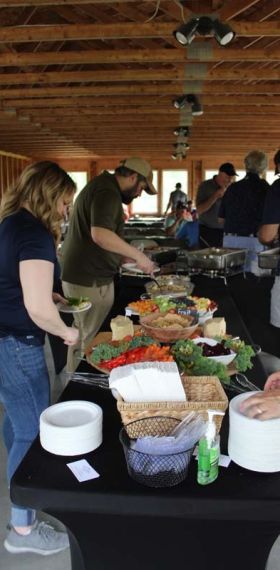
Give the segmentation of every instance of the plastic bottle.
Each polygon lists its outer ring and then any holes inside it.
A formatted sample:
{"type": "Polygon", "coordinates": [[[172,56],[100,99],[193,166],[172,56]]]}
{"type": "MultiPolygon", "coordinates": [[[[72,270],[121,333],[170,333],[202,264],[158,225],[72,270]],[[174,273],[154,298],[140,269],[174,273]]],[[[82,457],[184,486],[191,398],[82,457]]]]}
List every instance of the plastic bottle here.
{"type": "Polygon", "coordinates": [[[198,465],[197,480],[199,484],[206,485],[215,481],[218,476],[218,468],[220,452],[220,437],[216,433],[216,425],[212,418],[216,415],[224,415],[224,413],[217,410],[207,410],[208,414],[208,422],[205,435],[200,439],[198,447],[198,465]]]}

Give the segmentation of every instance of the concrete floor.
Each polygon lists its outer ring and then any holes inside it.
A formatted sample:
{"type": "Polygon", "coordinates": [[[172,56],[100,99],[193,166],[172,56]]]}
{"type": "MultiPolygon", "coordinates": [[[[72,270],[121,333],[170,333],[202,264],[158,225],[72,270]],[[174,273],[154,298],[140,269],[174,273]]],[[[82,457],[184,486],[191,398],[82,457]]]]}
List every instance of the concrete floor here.
{"type": "MultiPolygon", "coordinates": [[[[2,438],[0,438],[0,570],[71,570],[70,554],[68,550],[59,554],[46,557],[33,554],[10,554],[4,549],[3,542],[7,534],[6,526],[9,520],[10,505],[8,491],[6,481],[6,473],[5,469],[6,463],[6,452],[3,443],[2,438]]],[[[46,356],[51,379],[52,391],[52,399],[55,401],[63,386],[63,380],[55,375],[52,357],[48,343],[46,344],[46,356]]],[[[266,570],[280,570],[280,536],[272,548],[266,568],[266,570]]],[[[42,520],[51,520],[50,516],[39,513],[38,517],[42,520]]],[[[3,415],[3,410],[0,404],[0,425],[3,415]]],[[[55,521],[56,527],[60,526],[59,522],[55,521]]],[[[94,560],[93,562],[93,570],[94,570],[94,560]]]]}

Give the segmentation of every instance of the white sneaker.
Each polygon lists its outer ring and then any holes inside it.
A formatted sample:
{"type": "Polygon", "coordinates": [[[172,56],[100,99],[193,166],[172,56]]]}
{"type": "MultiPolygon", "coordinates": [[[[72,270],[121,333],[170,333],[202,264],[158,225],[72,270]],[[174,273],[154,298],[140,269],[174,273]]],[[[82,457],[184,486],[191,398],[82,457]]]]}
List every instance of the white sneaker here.
{"type": "Polygon", "coordinates": [[[66,532],[56,531],[49,523],[41,522],[36,522],[31,531],[28,535],[21,535],[15,531],[15,530],[12,526],[4,543],[4,546],[9,553],[18,553],[31,552],[43,555],[48,555],[57,553],[69,547],[69,540],[66,532]]]}

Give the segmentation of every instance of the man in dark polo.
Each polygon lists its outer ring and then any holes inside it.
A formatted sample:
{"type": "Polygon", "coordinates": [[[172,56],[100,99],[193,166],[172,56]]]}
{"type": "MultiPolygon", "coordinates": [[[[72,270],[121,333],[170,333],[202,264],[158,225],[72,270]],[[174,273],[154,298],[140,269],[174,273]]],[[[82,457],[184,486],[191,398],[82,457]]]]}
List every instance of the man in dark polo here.
{"type": "Polygon", "coordinates": [[[237,175],[233,163],[223,163],[219,168],[218,174],[212,178],[204,181],[201,183],[198,189],[196,200],[197,213],[199,217],[200,241],[202,247],[221,247],[223,239],[223,223],[218,218],[222,198],[227,188],[234,180],[237,175]]]}

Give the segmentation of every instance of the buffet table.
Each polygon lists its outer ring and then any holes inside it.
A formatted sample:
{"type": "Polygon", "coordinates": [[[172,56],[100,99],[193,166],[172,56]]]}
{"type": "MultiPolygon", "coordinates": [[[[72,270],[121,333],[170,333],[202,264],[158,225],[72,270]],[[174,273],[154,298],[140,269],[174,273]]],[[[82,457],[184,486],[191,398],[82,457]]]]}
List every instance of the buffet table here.
{"type": "MultiPolygon", "coordinates": [[[[204,487],[196,483],[196,460],[192,460],[187,479],[176,487],[155,489],[139,485],[128,476],[123,451],[118,439],[121,422],[114,399],[108,391],[71,381],[61,395],[61,400],[83,399],[95,402],[103,407],[104,419],[103,443],[100,448],[84,456],[101,477],[80,484],[67,467],[66,463],[82,458],[54,456],[42,449],[37,438],[13,478],[11,486],[12,499],[15,503],[40,509],[56,517],[66,525],[69,533],[71,548],[72,570],[144,570],[169,570],[179,564],[194,570],[229,570],[244,569],[264,570],[269,551],[279,533],[280,509],[280,474],[261,474],[248,471],[232,463],[228,468],[220,468],[220,475],[214,483],[204,487]]],[[[250,342],[246,328],[226,288],[219,283],[212,282],[209,290],[209,280],[198,280],[195,294],[207,295],[219,303],[219,314],[225,315],[228,325],[228,332],[250,342]]],[[[265,378],[257,356],[254,360],[254,368],[247,376],[262,388],[265,378]]],[[[221,434],[222,452],[226,453],[228,427],[226,418],[223,424],[221,434]]],[[[132,301],[132,292],[138,288],[132,284],[119,299],[126,303],[128,295],[132,301]]],[[[83,362],[80,369],[93,371],[90,366],[83,362]]]]}

